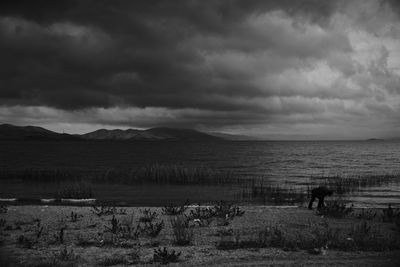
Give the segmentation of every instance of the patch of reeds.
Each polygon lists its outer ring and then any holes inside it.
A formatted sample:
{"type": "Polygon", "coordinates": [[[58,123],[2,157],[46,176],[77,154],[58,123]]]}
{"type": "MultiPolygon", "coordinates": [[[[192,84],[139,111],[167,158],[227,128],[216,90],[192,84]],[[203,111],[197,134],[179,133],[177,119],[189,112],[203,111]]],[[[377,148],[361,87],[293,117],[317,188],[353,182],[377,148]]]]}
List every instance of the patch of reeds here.
{"type": "Polygon", "coordinates": [[[150,183],[163,184],[180,184],[215,185],[242,184],[245,180],[235,176],[230,172],[217,171],[203,166],[189,166],[173,164],[153,164],[134,168],[122,169],[98,169],[94,170],[90,169],[62,168],[40,168],[12,169],[4,168],[0,169],[0,180],[21,180],[31,182],[62,182],[60,181],[77,182],[81,181],[90,182],[104,182],[130,184],[150,183]]]}
{"type": "Polygon", "coordinates": [[[344,176],[338,175],[323,177],[313,177],[314,182],[328,187],[333,190],[335,194],[339,194],[339,195],[358,191],[363,188],[374,187],[378,187],[392,184],[396,184],[400,183],[400,173],[396,173],[394,174],[370,175],[354,175],[344,176]]]}
{"type": "Polygon", "coordinates": [[[309,188],[298,188],[286,186],[278,185],[265,185],[263,181],[252,180],[251,184],[244,186],[240,195],[236,197],[243,201],[247,201],[265,204],[284,205],[293,205],[305,203],[307,201],[309,193],[309,188]]]}
{"type": "Polygon", "coordinates": [[[68,185],[61,189],[57,192],[55,197],[57,198],[64,199],[86,199],[93,198],[93,194],[92,189],[87,183],[74,183],[76,184],[72,184],[68,185]]]}

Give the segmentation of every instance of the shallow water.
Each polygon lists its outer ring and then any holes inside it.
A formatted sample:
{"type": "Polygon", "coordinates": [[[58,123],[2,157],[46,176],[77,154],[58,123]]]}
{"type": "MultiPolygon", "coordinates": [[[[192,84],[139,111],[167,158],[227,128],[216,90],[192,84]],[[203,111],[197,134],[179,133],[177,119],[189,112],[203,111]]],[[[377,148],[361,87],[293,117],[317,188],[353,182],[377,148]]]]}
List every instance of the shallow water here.
{"type": "MultiPolygon", "coordinates": [[[[202,166],[221,171],[231,171],[235,176],[248,177],[261,177],[273,183],[294,185],[312,183],[312,177],[332,175],[336,174],[351,175],[387,174],[400,172],[400,141],[293,141],[271,142],[248,141],[244,142],[220,142],[216,143],[178,142],[0,142],[0,168],[14,169],[35,168],[70,168],[86,170],[101,169],[127,169],[154,163],[167,164],[179,164],[195,166],[202,166]]],[[[351,200],[365,204],[400,203],[400,191],[398,185],[389,187],[368,189],[351,196],[351,200]]],[[[121,196],[136,192],[154,191],[148,194],[151,203],[159,195],[155,189],[140,189],[128,187],[125,193],[119,189],[108,188],[110,197],[114,195],[121,196]]],[[[184,195],[180,189],[164,187],[161,191],[171,195],[171,199],[184,195]]],[[[9,195],[13,185],[3,181],[0,191],[0,196],[9,195]]],[[[193,192],[199,191],[216,193],[209,188],[203,189],[196,188],[193,192]]]]}

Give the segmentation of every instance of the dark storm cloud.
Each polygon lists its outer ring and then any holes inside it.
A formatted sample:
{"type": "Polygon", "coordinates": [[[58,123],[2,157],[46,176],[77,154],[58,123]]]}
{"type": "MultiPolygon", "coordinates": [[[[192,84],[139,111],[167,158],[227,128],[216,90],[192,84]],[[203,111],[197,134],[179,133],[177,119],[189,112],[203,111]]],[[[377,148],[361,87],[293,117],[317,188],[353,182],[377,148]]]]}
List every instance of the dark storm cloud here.
{"type": "Polygon", "coordinates": [[[316,129],[331,131],[331,123],[343,123],[343,128],[366,118],[385,118],[388,125],[397,119],[400,63],[396,48],[400,37],[399,6],[396,1],[291,0],[261,1],[223,0],[203,1],[199,0],[103,1],[0,1],[0,120],[24,124],[39,123],[49,125],[56,123],[148,127],[162,125],[232,130],[253,127],[255,133],[277,134],[286,126],[286,131],[297,130],[305,135],[305,124],[312,132],[316,129]]]}
{"type": "MultiPolygon", "coordinates": [[[[332,4],[318,4],[322,1],[272,1],[188,1],[12,1],[8,3],[3,1],[0,10],[1,48],[1,92],[2,104],[14,104],[19,102],[34,105],[46,105],[64,109],[80,109],[88,107],[109,107],[122,104],[142,107],[153,106],[174,108],[191,107],[210,109],[236,109],[235,105],[229,108],[226,103],[218,103],[210,104],[208,94],[214,92],[216,86],[222,87],[218,92],[222,94],[251,94],[254,90],[251,84],[239,81],[235,86],[228,81],[224,84],[215,84],[209,81],[215,75],[203,67],[204,59],[201,55],[201,49],[217,50],[222,49],[248,50],[260,46],[279,47],[279,39],[269,34],[262,36],[246,32],[246,27],[238,27],[240,32],[235,32],[235,26],[240,25],[247,16],[273,10],[283,10],[301,15],[306,14],[318,21],[331,13],[332,4]],[[208,37],[215,38],[216,43],[207,48],[206,41],[196,43],[196,38],[208,37]],[[131,79],[124,77],[130,73],[136,78],[131,79]],[[242,40],[248,40],[245,45],[242,40]]],[[[281,53],[288,53],[296,48],[296,44],[288,44],[281,53]]],[[[304,53],[315,53],[315,46],[304,53]]],[[[329,40],[319,46],[329,46],[329,40]]]]}

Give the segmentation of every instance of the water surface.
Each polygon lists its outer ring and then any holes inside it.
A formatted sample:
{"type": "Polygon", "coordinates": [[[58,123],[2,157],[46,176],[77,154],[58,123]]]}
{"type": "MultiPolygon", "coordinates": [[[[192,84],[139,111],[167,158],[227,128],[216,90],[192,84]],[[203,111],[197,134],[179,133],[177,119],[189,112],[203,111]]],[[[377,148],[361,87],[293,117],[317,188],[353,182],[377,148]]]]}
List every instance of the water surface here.
{"type": "MultiPolygon", "coordinates": [[[[37,168],[70,168],[86,170],[101,169],[127,169],[154,164],[178,164],[196,166],[204,166],[211,169],[222,171],[229,171],[237,176],[249,178],[260,177],[272,183],[295,185],[312,183],[312,177],[335,175],[362,175],[400,173],[400,141],[242,141],[240,142],[217,142],[213,143],[189,142],[0,142],[0,168],[16,169],[37,168]]],[[[362,204],[377,203],[399,202],[399,189],[396,185],[384,188],[375,188],[367,189],[358,194],[351,198],[362,204]]],[[[12,184],[2,181],[1,196],[9,195],[12,184]]],[[[179,199],[180,189],[166,189],[170,195],[177,194],[179,199]]],[[[158,192],[149,198],[159,196],[158,192]]]]}

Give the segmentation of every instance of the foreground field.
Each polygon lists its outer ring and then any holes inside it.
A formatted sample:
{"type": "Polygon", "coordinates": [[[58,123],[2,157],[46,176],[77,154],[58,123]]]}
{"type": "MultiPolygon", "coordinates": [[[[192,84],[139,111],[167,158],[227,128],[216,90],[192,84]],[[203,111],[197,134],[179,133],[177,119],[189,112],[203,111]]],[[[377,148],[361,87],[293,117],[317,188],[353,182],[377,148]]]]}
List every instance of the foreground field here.
{"type": "Polygon", "coordinates": [[[299,266],[343,265],[350,266],[399,266],[400,262],[399,252],[400,234],[395,224],[380,211],[357,211],[340,218],[331,218],[303,208],[295,207],[237,207],[220,204],[214,208],[173,208],[165,210],[161,208],[127,208],[47,206],[9,206],[0,214],[1,224],[1,266],[103,266],[150,265],[166,263],[173,265],[196,266],[234,266],[264,266],[268,265],[299,266]],[[183,212],[188,216],[166,214],[183,212]]]}

